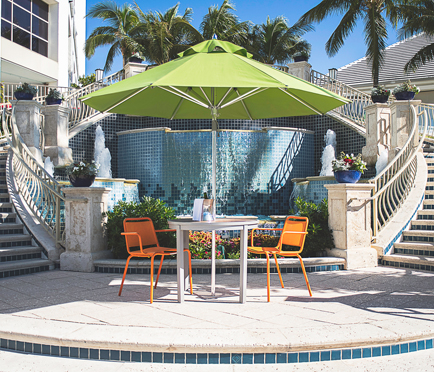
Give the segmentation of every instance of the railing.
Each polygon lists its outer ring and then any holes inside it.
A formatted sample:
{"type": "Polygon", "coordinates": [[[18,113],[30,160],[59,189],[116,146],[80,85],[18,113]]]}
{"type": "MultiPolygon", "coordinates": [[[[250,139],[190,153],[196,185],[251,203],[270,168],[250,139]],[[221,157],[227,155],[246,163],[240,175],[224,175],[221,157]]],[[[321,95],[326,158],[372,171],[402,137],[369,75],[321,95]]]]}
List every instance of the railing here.
{"type": "MultiPolygon", "coordinates": [[[[48,94],[50,89],[56,89],[64,96],[68,96],[74,92],[76,88],[45,85],[38,85],[30,84],[36,88],[37,88],[37,92],[33,99],[42,104],[45,100],[45,98],[48,94]]],[[[2,100],[1,98],[1,103],[5,103],[9,102],[14,99],[14,93],[21,83],[14,83],[2,82],[0,85],[2,85],[3,93],[2,100]]]]}
{"type": "Polygon", "coordinates": [[[83,102],[79,98],[98,90],[104,87],[120,81],[124,79],[124,72],[125,71],[121,70],[99,81],[86,86],[76,91],[66,98],[64,104],[71,109],[69,120],[69,130],[71,130],[77,125],[84,120],[89,119],[98,114],[100,112],[88,106],[83,102]]]}
{"type": "Polygon", "coordinates": [[[55,239],[56,243],[63,244],[65,239],[64,232],[64,219],[62,215],[64,211],[64,196],[60,189],[60,185],[54,180],[36,160],[24,142],[20,135],[15,121],[14,108],[10,114],[3,108],[2,117],[2,127],[3,133],[7,138],[13,153],[12,162],[14,177],[18,190],[29,209],[51,236],[55,239]]]}
{"type": "Polygon", "coordinates": [[[342,116],[352,121],[361,127],[365,128],[365,122],[364,107],[372,103],[370,95],[353,88],[352,87],[319,72],[312,70],[311,73],[311,83],[329,90],[352,101],[333,110],[342,116]]]}
{"type": "Polygon", "coordinates": [[[372,231],[374,240],[378,234],[387,224],[396,213],[405,200],[413,185],[416,176],[417,168],[417,159],[416,155],[421,148],[427,131],[428,117],[426,111],[416,112],[415,107],[411,106],[413,125],[411,132],[405,144],[399,152],[383,171],[374,178],[368,181],[375,186],[373,193],[372,200],[373,215],[372,222],[372,231]],[[419,129],[419,116],[423,116],[422,125],[419,129]],[[415,146],[416,141],[420,141],[416,147],[415,146]],[[422,134],[420,138],[420,129],[422,129],[422,134]]]}
{"type": "MultiPolygon", "coordinates": [[[[426,124],[427,130],[426,134],[425,141],[429,142],[434,143],[434,105],[432,104],[423,104],[423,103],[418,106],[418,112],[419,114],[425,111],[427,116],[427,120],[426,124]]],[[[423,127],[419,124],[419,132],[423,132],[423,127]]]]}

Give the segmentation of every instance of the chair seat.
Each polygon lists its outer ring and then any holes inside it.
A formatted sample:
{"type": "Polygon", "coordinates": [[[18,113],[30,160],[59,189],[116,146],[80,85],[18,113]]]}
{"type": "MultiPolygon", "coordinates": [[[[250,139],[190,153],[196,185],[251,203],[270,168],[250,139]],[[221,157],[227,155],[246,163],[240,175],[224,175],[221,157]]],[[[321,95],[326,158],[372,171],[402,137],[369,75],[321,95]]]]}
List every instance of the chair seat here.
{"type": "Polygon", "coordinates": [[[279,252],[279,249],[275,247],[258,247],[252,246],[254,247],[248,247],[248,251],[251,253],[257,254],[261,254],[270,253],[270,254],[279,252]]]}

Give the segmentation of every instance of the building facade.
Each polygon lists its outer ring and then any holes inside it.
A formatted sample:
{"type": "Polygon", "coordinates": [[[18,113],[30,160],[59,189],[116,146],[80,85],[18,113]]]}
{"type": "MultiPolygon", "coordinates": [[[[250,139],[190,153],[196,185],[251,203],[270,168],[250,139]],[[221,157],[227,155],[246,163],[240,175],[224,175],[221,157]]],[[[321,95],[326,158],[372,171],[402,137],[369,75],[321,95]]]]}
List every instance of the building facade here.
{"type": "Polygon", "coordinates": [[[68,86],[72,83],[77,82],[77,77],[85,74],[85,58],[83,47],[85,40],[85,26],[86,0],[1,0],[1,9],[0,13],[1,23],[0,54],[0,82],[18,83],[25,82],[32,84],[45,84],[61,86],[68,86]]]}

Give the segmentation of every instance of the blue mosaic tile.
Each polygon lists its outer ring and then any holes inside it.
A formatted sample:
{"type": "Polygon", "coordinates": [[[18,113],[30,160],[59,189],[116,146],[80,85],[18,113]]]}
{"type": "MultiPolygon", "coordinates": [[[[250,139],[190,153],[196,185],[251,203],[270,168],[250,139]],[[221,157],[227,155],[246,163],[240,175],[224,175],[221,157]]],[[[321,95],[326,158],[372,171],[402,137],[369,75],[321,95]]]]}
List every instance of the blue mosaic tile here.
{"type": "Polygon", "coordinates": [[[191,353],[187,353],[186,356],[186,364],[196,364],[196,354],[191,353]]]}
{"type": "Polygon", "coordinates": [[[164,358],[163,356],[164,362],[165,363],[173,363],[174,358],[174,354],[172,353],[164,353],[164,358]]]}
{"type": "Polygon", "coordinates": [[[370,358],[372,356],[372,352],[371,348],[363,348],[362,353],[362,357],[365,358],[370,358]]]}
{"type": "Polygon", "coordinates": [[[412,342],[410,343],[409,344],[409,352],[416,352],[417,350],[417,344],[416,342],[412,342]]]}
{"type": "Polygon", "coordinates": [[[255,353],[254,356],[254,364],[264,364],[265,362],[265,354],[261,353],[255,353]]]}
{"type": "Polygon", "coordinates": [[[175,363],[185,364],[185,354],[183,353],[175,353],[175,363]]]}
{"type": "Polygon", "coordinates": [[[19,351],[24,351],[24,342],[18,341],[16,343],[16,350],[19,351]]]}
{"type": "Polygon", "coordinates": [[[33,345],[34,344],[26,342],[25,344],[24,351],[28,353],[32,353],[33,345]]]}
{"type": "MultiPolygon", "coordinates": [[[[265,356],[265,363],[269,364],[274,363],[276,363],[276,354],[274,353],[267,353],[265,356]]],[[[288,356],[288,361],[289,359],[289,354],[288,356]]]]}
{"type": "Polygon", "coordinates": [[[372,355],[373,357],[377,357],[381,356],[381,347],[373,347],[372,350],[372,355]]]}
{"type": "Polygon", "coordinates": [[[287,363],[287,358],[290,354],[287,355],[286,353],[278,353],[276,354],[277,358],[277,363],[287,363]]]}
{"type": "MultiPolygon", "coordinates": [[[[33,353],[37,354],[41,354],[42,352],[42,345],[40,344],[33,344],[33,353]]],[[[77,355],[78,357],[78,352],[77,355]]]]}
{"type": "Polygon", "coordinates": [[[5,339],[1,338],[0,341],[0,347],[6,349],[8,344],[8,341],[5,339]]]}
{"type": "Polygon", "coordinates": [[[351,359],[352,355],[351,354],[351,349],[344,349],[346,350],[342,350],[342,359],[351,359]]]}
{"type": "Polygon", "coordinates": [[[242,364],[253,364],[253,354],[246,354],[244,353],[242,357],[242,364]]]}
{"type": "MultiPolygon", "coordinates": [[[[141,352],[133,352],[135,351],[131,352],[131,361],[134,362],[141,362],[141,352]]],[[[102,357],[101,358],[102,360],[102,357]]]]}
{"type": "Polygon", "coordinates": [[[400,352],[401,354],[406,353],[408,353],[409,350],[408,345],[409,347],[408,343],[403,343],[405,344],[401,344],[400,347],[400,352]]]}
{"type": "Polygon", "coordinates": [[[99,358],[99,350],[97,349],[90,349],[90,359],[94,359],[98,360],[99,358]]]}
{"type": "Polygon", "coordinates": [[[110,354],[109,350],[105,350],[101,349],[100,352],[100,359],[103,360],[110,360],[110,354]]]}
{"type": "Polygon", "coordinates": [[[234,364],[241,364],[242,362],[242,355],[239,353],[232,353],[231,356],[231,363],[234,364]]]}
{"type": "Polygon", "coordinates": [[[163,359],[163,353],[161,352],[153,352],[152,355],[152,362],[155,363],[162,363],[163,359]]]}
{"type": "Polygon", "coordinates": [[[209,362],[209,364],[219,364],[219,354],[215,353],[213,354],[209,354],[208,358],[209,362]]]}
{"type": "Polygon", "coordinates": [[[223,353],[225,354],[220,354],[220,364],[230,364],[231,362],[231,355],[227,353],[223,353]]]}
{"type": "Polygon", "coordinates": [[[353,349],[352,352],[352,359],[356,359],[361,358],[361,354],[362,355],[361,349],[357,348],[359,349],[353,349]]]}
{"type": "Polygon", "coordinates": [[[208,355],[205,353],[198,353],[197,356],[197,364],[207,364],[208,362],[208,357],[207,359],[208,355]]]}
{"type": "Polygon", "coordinates": [[[299,363],[302,363],[309,362],[309,353],[307,352],[300,352],[299,355],[299,363]]]}
{"type": "Polygon", "coordinates": [[[418,341],[417,344],[417,349],[420,350],[425,350],[425,340],[421,340],[423,341],[418,341]]]}
{"type": "MultiPolygon", "coordinates": [[[[110,360],[117,361],[121,360],[120,359],[120,352],[117,350],[110,350],[110,360]]],[[[151,354],[150,352],[149,354],[151,354]]]]}
{"type": "Polygon", "coordinates": [[[331,360],[341,360],[341,350],[332,350],[331,355],[331,360]]]}
{"type": "Polygon", "coordinates": [[[321,354],[321,361],[327,361],[331,360],[331,352],[329,351],[322,351],[321,354]]]}
{"type": "Polygon", "coordinates": [[[320,358],[320,353],[318,352],[309,352],[310,356],[309,361],[312,362],[318,362],[320,358]]]}
{"type": "Polygon", "coordinates": [[[392,355],[395,355],[400,353],[400,350],[399,345],[392,345],[392,355]]]}
{"type": "Polygon", "coordinates": [[[69,347],[63,347],[63,345],[60,349],[60,356],[65,357],[69,357],[69,347]]]}

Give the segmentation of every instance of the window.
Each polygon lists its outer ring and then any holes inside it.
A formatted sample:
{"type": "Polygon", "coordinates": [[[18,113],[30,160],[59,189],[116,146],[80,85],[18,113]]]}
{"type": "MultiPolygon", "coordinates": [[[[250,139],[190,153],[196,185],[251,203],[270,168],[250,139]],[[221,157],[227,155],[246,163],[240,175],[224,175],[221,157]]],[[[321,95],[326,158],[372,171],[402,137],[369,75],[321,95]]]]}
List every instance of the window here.
{"type": "Polygon", "coordinates": [[[33,51],[48,57],[48,18],[49,6],[41,0],[1,0],[1,36],[33,51]]]}

